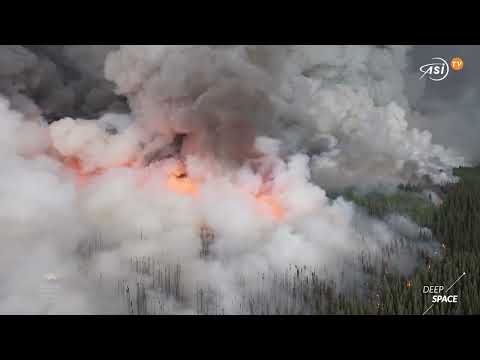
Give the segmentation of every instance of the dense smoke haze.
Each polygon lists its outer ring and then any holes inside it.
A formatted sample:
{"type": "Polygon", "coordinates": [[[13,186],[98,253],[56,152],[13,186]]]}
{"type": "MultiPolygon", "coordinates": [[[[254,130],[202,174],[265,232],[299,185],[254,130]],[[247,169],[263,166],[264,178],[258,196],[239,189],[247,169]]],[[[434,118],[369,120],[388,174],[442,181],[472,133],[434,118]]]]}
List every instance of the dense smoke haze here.
{"type": "MultiPolygon", "coordinates": [[[[120,281],[137,281],[129,266],[133,257],[153,257],[168,265],[182,264],[182,281],[187,298],[199,287],[214,286],[226,313],[236,313],[235,300],[242,296],[242,282],[255,289],[259,274],[281,272],[292,265],[325,268],[334,280],[343,261],[366,251],[375,256],[400,237],[414,238],[421,228],[407,218],[396,214],[385,221],[373,218],[343,198],[330,199],[326,193],[348,188],[394,190],[399,183],[438,184],[455,181],[451,168],[479,160],[478,135],[476,72],[467,65],[480,55],[476,48],[461,47],[353,46],[322,46],[76,45],[4,45],[0,47],[0,225],[2,229],[0,260],[0,313],[125,313],[122,303],[110,290],[120,281]],[[463,74],[453,74],[445,84],[419,80],[418,67],[436,56],[462,56],[467,64],[463,74]],[[201,253],[204,232],[212,233],[207,255],[201,253]],[[101,239],[101,248],[87,256],[91,244],[101,239]],[[469,79],[466,83],[454,77],[469,79]]],[[[399,255],[397,260],[400,271],[413,271],[415,258],[399,255]]],[[[170,302],[168,313],[194,313],[193,307],[170,302]]],[[[434,252],[438,245],[434,240],[420,245],[434,252]]]]}

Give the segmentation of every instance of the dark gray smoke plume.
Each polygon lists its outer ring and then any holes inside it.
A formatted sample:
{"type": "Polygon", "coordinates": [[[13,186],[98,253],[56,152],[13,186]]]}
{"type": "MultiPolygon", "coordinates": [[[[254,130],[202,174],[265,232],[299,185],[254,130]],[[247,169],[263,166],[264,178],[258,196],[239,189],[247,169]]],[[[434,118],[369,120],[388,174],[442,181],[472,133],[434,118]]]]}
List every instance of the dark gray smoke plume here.
{"type": "Polygon", "coordinates": [[[70,46],[46,45],[2,45],[0,49],[0,93],[9,98],[13,108],[20,110],[26,114],[40,114],[49,120],[58,119],[66,116],[85,117],[96,117],[100,114],[112,110],[126,110],[125,101],[114,94],[113,85],[104,78],[103,69],[106,55],[119,46],[74,45],[70,46]]]}

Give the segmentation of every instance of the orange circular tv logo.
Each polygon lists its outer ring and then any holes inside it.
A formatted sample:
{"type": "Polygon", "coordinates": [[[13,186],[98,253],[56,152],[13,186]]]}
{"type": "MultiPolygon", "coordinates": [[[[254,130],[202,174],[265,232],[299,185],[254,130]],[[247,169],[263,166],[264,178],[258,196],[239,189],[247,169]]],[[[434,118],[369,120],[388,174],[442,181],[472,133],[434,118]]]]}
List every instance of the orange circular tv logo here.
{"type": "Polygon", "coordinates": [[[458,71],[462,70],[464,66],[464,62],[463,62],[462,58],[458,57],[455,57],[451,59],[450,65],[453,71],[458,71]]]}

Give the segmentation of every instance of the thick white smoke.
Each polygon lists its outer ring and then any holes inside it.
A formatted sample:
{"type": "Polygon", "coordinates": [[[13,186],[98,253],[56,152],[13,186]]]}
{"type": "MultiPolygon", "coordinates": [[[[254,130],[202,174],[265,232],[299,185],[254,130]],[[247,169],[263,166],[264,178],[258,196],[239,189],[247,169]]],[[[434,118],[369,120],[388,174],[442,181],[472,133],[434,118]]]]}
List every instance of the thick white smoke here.
{"type": "Polygon", "coordinates": [[[5,98],[0,101],[1,136],[0,223],[3,230],[0,272],[0,312],[94,312],[117,311],[117,304],[83,280],[84,264],[79,257],[83,244],[101,234],[104,248],[88,262],[88,271],[108,283],[130,277],[128,266],[131,257],[147,256],[182,265],[182,279],[187,289],[212,284],[222,295],[222,307],[228,312],[235,312],[234,299],[242,294],[238,285],[240,277],[253,284],[259,274],[284,271],[291,264],[334,269],[344,259],[367,250],[377,255],[383,247],[392,243],[406,223],[397,220],[384,223],[367,217],[343,199],[330,200],[323,189],[354,185],[389,184],[429,176],[434,183],[452,179],[448,172],[462,161],[443,147],[431,144],[430,134],[408,127],[409,108],[403,90],[406,48],[289,46],[123,46],[106,56],[105,77],[115,83],[116,91],[128,99],[132,114],[105,113],[97,121],[65,118],[46,126],[38,114],[28,117],[14,110],[5,98]],[[41,294],[44,274],[59,274],[66,284],[51,307],[44,301],[31,301],[41,294]],[[215,234],[207,258],[201,257],[201,230],[206,226],[215,234]]]}

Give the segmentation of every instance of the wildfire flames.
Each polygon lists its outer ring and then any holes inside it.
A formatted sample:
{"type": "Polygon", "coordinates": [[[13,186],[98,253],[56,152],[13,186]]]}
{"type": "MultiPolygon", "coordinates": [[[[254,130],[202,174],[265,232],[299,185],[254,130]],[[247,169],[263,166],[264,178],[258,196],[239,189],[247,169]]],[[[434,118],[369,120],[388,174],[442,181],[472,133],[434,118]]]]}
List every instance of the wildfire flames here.
{"type": "MultiPolygon", "coordinates": [[[[194,180],[187,176],[185,168],[179,163],[178,163],[175,169],[170,174],[168,178],[167,185],[168,188],[173,191],[180,194],[193,196],[198,192],[200,184],[194,181],[194,180]]],[[[284,215],[284,211],[276,199],[272,195],[264,194],[257,194],[255,198],[259,205],[260,211],[273,217],[274,219],[279,221],[283,219],[284,215]]]]}
{"type": "Polygon", "coordinates": [[[256,195],[256,200],[261,204],[263,208],[267,209],[268,213],[273,216],[273,218],[279,221],[283,219],[284,217],[284,210],[273,196],[269,195],[256,195]]]}
{"type": "Polygon", "coordinates": [[[167,187],[171,190],[177,193],[185,195],[195,195],[198,191],[198,184],[193,181],[192,179],[187,176],[185,168],[178,162],[174,170],[170,174],[167,181],[167,187]]]}
{"type": "MultiPolygon", "coordinates": [[[[201,184],[187,175],[186,170],[182,163],[178,162],[174,168],[169,174],[166,183],[166,188],[178,194],[188,196],[195,196],[198,192],[201,184]]],[[[85,171],[80,160],[75,157],[62,158],[63,163],[67,169],[73,172],[75,179],[75,184],[78,190],[87,185],[91,178],[104,174],[107,169],[96,169],[93,171],[85,171]]],[[[269,194],[262,193],[254,195],[257,202],[259,211],[264,214],[272,217],[277,221],[283,220],[285,214],[284,210],[275,197],[269,194]]],[[[116,167],[131,167],[132,163],[126,163],[116,167]]],[[[139,181],[139,186],[143,185],[144,181],[139,181]]]]}
{"type": "MultiPolygon", "coordinates": [[[[81,160],[75,157],[63,157],[62,161],[65,167],[70,170],[74,174],[75,178],[75,184],[77,189],[81,188],[86,185],[93,177],[101,175],[109,169],[104,169],[98,168],[94,170],[90,171],[86,171],[82,165],[81,160]]],[[[127,162],[114,167],[118,168],[127,167],[132,167],[132,162],[127,162]]]]}
{"type": "Polygon", "coordinates": [[[67,169],[71,170],[75,177],[75,184],[78,189],[86,185],[91,177],[99,175],[104,172],[101,170],[97,170],[93,172],[87,172],[83,169],[81,161],[75,157],[69,157],[62,160],[67,169]]]}
{"type": "Polygon", "coordinates": [[[196,194],[198,190],[198,186],[189,178],[185,176],[186,177],[177,177],[173,175],[171,176],[170,176],[167,182],[167,187],[172,190],[178,193],[188,195],[194,195],[196,194]]]}

